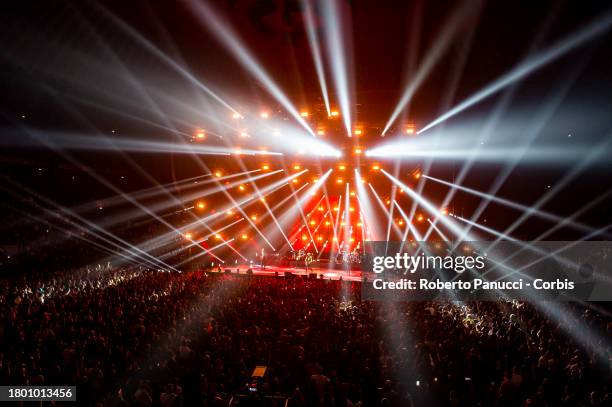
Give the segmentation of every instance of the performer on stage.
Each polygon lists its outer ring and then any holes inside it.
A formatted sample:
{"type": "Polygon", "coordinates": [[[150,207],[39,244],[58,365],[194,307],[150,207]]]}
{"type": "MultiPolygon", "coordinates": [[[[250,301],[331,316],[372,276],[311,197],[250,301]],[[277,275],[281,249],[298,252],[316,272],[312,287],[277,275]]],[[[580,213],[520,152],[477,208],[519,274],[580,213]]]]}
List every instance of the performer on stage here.
{"type": "Polygon", "coordinates": [[[314,261],[314,257],[312,253],[308,252],[304,257],[305,269],[307,275],[308,275],[309,269],[308,270],[309,264],[310,264],[314,261]]]}
{"type": "Polygon", "coordinates": [[[261,269],[264,270],[265,270],[266,264],[266,257],[264,248],[262,248],[261,251],[261,269]]]}

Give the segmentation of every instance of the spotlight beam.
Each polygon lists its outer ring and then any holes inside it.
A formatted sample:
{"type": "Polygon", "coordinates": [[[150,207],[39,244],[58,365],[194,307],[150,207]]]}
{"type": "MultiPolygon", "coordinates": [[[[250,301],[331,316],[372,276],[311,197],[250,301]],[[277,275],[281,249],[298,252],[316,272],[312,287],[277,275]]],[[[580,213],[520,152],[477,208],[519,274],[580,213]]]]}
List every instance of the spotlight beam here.
{"type": "MultiPolygon", "coordinates": [[[[239,206],[245,205],[247,206],[255,202],[257,202],[252,195],[239,202],[233,201],[230,205],[225,207],[217,212],[183,226],[179,228],[181,235],[191,229],[203,224],[204,225],[224,215],[227,211],[236,209],[239,206]]],[[[147,248],[157,247],[165,241],[172,238],[175,235],[168,233],[158,236],[143,243],[139,246],[147,248]]],[[[262,194],[266,195],[275,191],[287,185],[287,182],[297,175],[293,174],[270,185],[262,189],[262,194]]],[[[246,220],[250,220],[243,211],[242,213],[246,220]]],[[[218,187],[223,189],[223,186],[218,187]]],[[[281,172],[283,170],[277,170],[281,172]]],[[[254,229],[258,231],[260,229],[254,229]]]]}
{"type": "Polygon", "coordinates": [[[422,177],[460,191],[462,191],[481,198],[486,199],[499,204],[519,211],[523,213],[532,212],[532,215],[556,224],[563,222],[568,226],[574,229],[586,232],[590,232],[594,229],[592,227],[583,223],[569,220],[566,218],[544,211],[538,209],[534,209],[534,207],[525,205],[489,194],[457,184],[446,181],[424,174],[423,173],[422,177]]]}
{"type": "MultiPolygon", "coordinates": [[[[236,239],[234,238],[231,239],[226,241],[222,241],[222,242],[210,248],[205,250],[204,252],[200,252],[196,254],[195,255],[183,260],[176,264],[175,267],[178,267],[184,264],[192,261],[206,254],[210,255],[218,260],[222,263],[226,263],[224,261],[217,256],[212,253],[212,251],[219,248],[229,244],[230,243],[236,239]]],[[[200,246],[198,245],[194,243],[194,245],[200,246]]]]}
{"type": "MultiPolygon", "coordinates": [[[[361,214],[362,214],[362,233],[365,229],[365,225],[370,226],[369,230],[372,236],[372,240],[380,240],[381,234],[377,227],[378,223],[376,217],[373,206],[369,197],[366,189],[363,185],[361,175],[359,171],[355,168],[355,187],[357,191],[358,200],[361,214]]],[[[361,239],[365,241],[365,237],[361,239]]]]}
{"type": "MultiPolygon", "coordinates": [[[[57,224],[53,224],[53,228],[59,231],[67,238],[75,238],[93,246],[108,254],[110,259],[121,257],[125,262],[137,265],[144,265],[157,267],[157,265],[153,263],[146,263],[147,259],[142,259],[142,262],[137,261],[138,257],[136,259],[132,257],[119,252],[113,248],[114,243],[94,233],[78,224],[68,220],[69,225],[82,232],[83,235],[76,233],[72,230],[68,229],[57,224]],[[90,235],[110,245],[106,246],[98,242],[85,236],[85,234],[90,235]]],[[[36,216],[16,208],[12,208],[16,213],[35,222],[42,223],[49,223],[51,218],[58,215],[57,214],[37,204],[34,204],[35,207],[50,215],[44,218],[36,216]]]]}
{"type": "Polygon", "coordinates": [[[447,149],[441,148],[421,148],[415,147],[411,140],[398,143],[390,143],[366,151],[366,157],[393,158],[398,157],[408,162],[420,162],[426,159],[435,159],[439,161],[462,161],[490,163],[515,163],[519,161],[536,164],[549,163],[555,164],[573,162],[579,157],[588,154],[590,147],[574,147],[570,149],[557,146],[534,147],[527,150],[524,146],[509,146],[447,149]]]}
{"type": "MultiPolygon", "coordinates": [[[[612,227],[612,223],[597,229],[588,234],[581,239],[570,243],[562,247],[551,252],[549,252],[539,249],[534,248],[532,244],[525,245],[525,249],[533,250],[543,254],[543,256],[515,270],[507,276],[510,276],[517,273],[522,275],[522,271],[531,267],[549,258],[562,259],[561,257],[557,255],[585,241],[587,241],[605,232],[612,227]]],[[[576,268],[580,265],[575,262],[564,260],[565,264],[569,264],[573,267],[576,268]]],[[[507,269],[507,266],[503,263],[497,264],[507,269]]],[[[493,268],[482,274],[484,275],[494,270],[493,268]]]]}
{"type": "MultiPolygon", "coordinates": [[[[296,197],[300,191],[307,186],[308,186],[308,183],[305,183],[305,184],[296,190],[295,190],[289,195],[272,207],[271,210],[273,212],[277,210],[289,201],[289,200],[294,199],[295,195],[296,197]]],[[[269,215],[266,213],[263,218],[264,219],[269,215]]],[[[293,249],[293,248],[290,244],[290,248],[293,249]]]]}
{"type": "MultiPolygon", "coordinates": [[[[389,217],[390,219],[390,213],[385,206],[385,205],[378,194],[374,188],[371,184],[372,183],[368,183],[368,184],[374,195],[380,207],[388,219],[389,217]]],[[[401,238],[403,235],[402,231],[399,228],[391,219],[392,225],[393,223],[393,228],[397,236],[401,238]]]]}
{"type": "MultiPolygon", "coordinates": [[[[418,201],[419,205],[432,214],[436,216],[439,212],[439,209],[437,208],[431,203],[420,195],[415,192],[409,187],[383,169],[380,171],[385,174],[392,182],[396,183],[399,187],[403,189],[416,201],[418,201]]],[[[445,226],[452,232],[459,237],[462,233],[463,229],[459,227],[456,223],[445,217],[441,217],[440,219],[445,226]]],[[[467,235],[468,240],[478,240],[469,235],[467,235]]]]}
{"type": "MultiPolygon", "coordinates": [[[[129,193],[136,199],[142,200],[155,197],[162,194],[162,188],[164,189],[171,188],[177,191],[199,185],[201,179],[211,176],[213,174],[205,174],[205,175],[187,178],[177,182],[172,182],[143,189],[129,193]]],[[[87,212],[98,208],[97,202],[104,202],[105,207],[113,207],[124,202],[122,197],[119,195],[115,195],[70,208],[76,212],[87,212]]],[[[211,179],[202,181],[202,184],[213,182],[211,179]]]]}
{"type": "Polygon", "coordinates": [[[285,94],[269,75],[262,66],[242,42],[236,33],[231,29],[226,21],[209,5],[203,2],[196,2],[192,0],[182,0],[211,34],[225,46],[226,50],[232,54],[241,65],[244,68],[252,74],[264,87],[293,117],[306,131],[314,137],[316,137],[315,133],[301,116],[297,110],[285,94]]]}
{"type": "Polygon", "coordinates": [[[98,10],[99,10],[117,26],[129,35],[136,41],[176,71],[199,89],[203,91],[220,104],[234,113],[239,113],[233,107],[214,92],[210,88],[206,86],[196,78],[185,68],[180,65],[157,47],[136,30],[102,6],[94,3],[98,10]]]}
{"type": "MultiPolygon", "coordinates": [[[[298,198],[294,195],[295,200],[295,204],[290,208],[280,215],[280,224],[284,225],[290,222],[295,222],[296,217],[300,214],[302,222],[307,225],[302,207],[305,202],[312,197],[315,192],[324,184],[327,178],[328,178],[332,171],[330,168],[326,173],[321,176],[319,180],[311,185],[308,189],[305,194],[298,198]]],[[[308,229],[312,241],[312,235],[308,229]]],[[[306,169],[301,172],[307,171],[306,169]]]]}
{"type": "MultiPolygon", "coordinates": [[[[518,240],[512,237],[502,233],[494,229],[490,228],[457,215],[451,213],[452,218],[458,219],[476,228],[492,235],[496,237],[510,241],[517,242],[518,240]]],[[[461,240],[461,237],[458,239],[461,240]]]]}
{"type": "MultiPolygon", "coordinates": [[[[129,257],[134,256],[141,258],[154,267],[162,267],[174,270],[174,268],[149,253],[142,250],[108,231],[89,221],[77,214],[47,198],[37,194],[26,187],[5,178],[5,182],[15,187],[55,208],[66,216],[71,219],[71,224],[75,226],[81,231],[86,234],[94,236],[101,240],[118,249],[123,251],[116,254],[120,256],[124,254],[129,257]],[[73,219],[80,223],[72,222],[73,219]]],[[[61,214],[45,209],[44,211],[52,217],[61,219],[61,214]]],[[[6,192],[11,193],[9,189],[2,187],[6,192]]]]}
{"type": "MultiPolygon", "coordinates": [[[[606,199],[612,194],[612,190],[611,190],[599,196],[599,197],[594,200],[590,201],[589,204],[585,205],[575,212],[562,220],[562,221],[555,224],[552,228],[548,229],[543,233],[532,240],[536,242],[540,241],[546,238],[558,230],[564,227],[587,212],[594,207],[598,205],[606,199]]],[[[506,263],[513,258],[528,248],[529,247],[525,247],[520,250],[509,256],[502,261],[502,263],[506,263]]],[[[609,236],[606,232],[605,236],[609,236]]]]}
{"type": "MultiPolygon", "coordinates": [[[[430,219],[431,218],[427,218],[427,220],[430,224],[432,229],[435,230],[442,239],[444,241],[449,241],[449,240],[446,236],[430,219]]],[[[424,238],[427,239],[428,235],[424,238]]]]}
{"type": "Polygon", "coordinates": [[[352,137],[352,119],[351,98],[349,84],[349,74],[347,69],[346,56],[345,51],[346,47],[343,43],[342,34],[343,33],[340,13],[338,9],[338,4],[337,0],[325,0],[320,3],[324,11],[323,16],[328,55],[334,80],[334,86],[339,103],[343,121],[348,136],[352,137]]]}
{"type": "MultiPolygon", "coordinates": [[[[572,69],[569,75],[561,81],[562,85],[555,90],[549,101],[537,115],[537,118],[530,127],[524,140],[521,140],[521,145],[522,151],[515,155],[511,155],[512,159],[508,162],[500,173],[496,177],[492,185],[488,191],[488,195],[495,195],[510,176],[510,174],[527,153],[536,139],[542,132],[546,125],[565,98],[565,97],[574,84],[578,76],[582,71],[588,60],[584,58],[577,68],[572,69]]],[[[478,207],[473,214],[471,220],[475,222],[487,207],[491,200],[487,198],[480,202],[478,207]]],[[[471,161],[465,164],[469,169],[472,165],[471,161]]],[[[462,183],[464,179],[460,179],[457,183],[462,183]]],[[[468,232],[471,226],[467,226],[468,232]]],[[[506,107],[504,103],[503,110],[506,107]]]]}
{"type": "MultiPolygon", "coordinates": [[[[157,215],[149,209],[122,191],[103,177],[99,175],[72,156],[58,149],[55,145],[50,143],[40,136],[39,132],[33,132],[25,128],[26,133],[30,136],[41,142],[53,151],[57,152],[65,159],[71,163],[83,169],[93,178],[100,183],[123,197],[128,202],[154,218],[159,222],[171,230],[175,230],[173,226],[157,215]]],[[[117,240],[123,244],[133,248],[138,251],[149,256],[159,262],[160,260],[141,250],[136,246],[131,245],[126,241],[111,233],[102,227],[86,220],[80,216],[68,210],[52,203],[65,213],[77,218],[82,222],[102,233],[117,240]]],[[[161,262],[163,265],[172,269],[173,268],[165,263],[161,262]]]]}
{"type": "Polygon", "coordinates": [[[348,246],[350,249],[350,239],[351,235],[350,233],[351,225],[350,206],[351,208],[350,201],[350,187],[348,181],[345,185],[345,208],[344,212],[345,224],[343,232],[344,232],[344,237],[343,235],[344,242],[348,241],[348,246]]]}
{"type": "MultiPolygon", "coordinates": [[[[536,216],[540,212],[539,208],[543,206],[554,197],[557,193],[561,191],[593,162],[607,153],[609,147],[612,142],[612,138],[609,133],[600,144],[594,148],[583,160],[577,163],[565,174],[563,178],[550,189],[533,204],[503,232],[507,235],[511,233],[523,223],[527,219],[531,216],[536,216]]],[[[489,251],[499,242],[500,238],[497,238],[488,248],[489,251]]]]}
{"type": "MultiPolygon", "coordinates": [[[[317,236],[316,235],[319,229],[323,223],[325,218],[328,216],[329,212],[329,210],[328,210],[317,224],[313,230],[313,236],[317,236]]],[[[320,257],[321,253],[318,249],[316,244],[316,240],[311,240],[312,241],[308,244],[312,244],[315,248],[316,253],[318,254],[317,259],[320,257]]],[[[321,247],[321,251],[322,251],[324,247],[322,245],[321,247]]]]}
{"type": "Polygon", "coordinates": [[[443,25],[442,31],[437,38],[413,78],[404,91],[383,130],[382,135],[385,135],[400,114],[412,99],[414,95],[452,43],[452,39],[456,35],[461,24],[465,18],[476,13],[475,9],[480,7],[480,1],[473,1],[475,2],[462,3],[462,7],[443,25]]]}
{"type": "MultiPolygon", "coordinates": [[[[324,184],[325,181],[330,174],[332,170],[330,168],[323,176],[323,177],[312,186],[307,194],[306,194],[298,200],[295,196],[296,206],[299,211],[302,220],[310,238],[310,239],[318,254],[318,250],[314,242],[314,238],[308,222],[307,218],[304,214],[302,206],[306,199],[308,199],[308,195],[312,196],[319,187],[324,184]]],[[[323,195],[317,202],[316,206],[318,206],[325,196],[323,195]]]]}
{"type": "MultiPolygon", "coordinates": [[[[257,185],[252,179],[249,174],[247,176],[249,179],[249,184],[254,188],[255,192],[258,196],[260,201],[264,206],[267,212],[270,216],[275,224],[278,228],[282,235],[290,246],[291,245],[285,234],[273,213],[270,209],[265,199],[261,193],[257,185]]],[[[243,171],[248,171],[242,159],[239,156],[235,158],[243,171]]]]}
{"type": "Polygon", "coordinates": [[[468,98],[453,108],[418,131],[417,134],[422,133],[469,108],[502,89],[522,79],[546,65],[554,61],[587,42],[606,33],[612,25],[612,14],[609,13],[592,22],[586,27],[566,37],[552,46],[520,64],[511,70],[488,86],[468,98]]]}
{"type": "MultiPolygon", "coordinates": [[[[268,245],[274,252],[276,249],[265,235],[261,231],[255,224],[251,218],[246,214],[241,206],[243,204],[238,204],[230,194],[225,189],[221,189],[224,194],[232,204],[232,209],[236,209],[240,212],[253,228],[268,245]]],[[[283,186],[290,180],[308,171],[305,169],[298,173],[292,175],[288,177],[284,180],[281,180],[280,183],[274,184],[263,189],[268,191],[279,188],[283,186]]],[[[245,202],[251,201],[256,197],[252,194],[245,202]]],[[[259,195],[260,199],[264,196],[262,194],[260,191],[259,195]]]]}
{"type": "MultiPolygon", "coordinates": [[[[330,212],[329,216],[332,228],[333,237],[335,238],[337,243],[336,226],[337,223],[333,216],[333,212],[331,210],[332,206],[330,201],[328,191],[325,183],[322,186],[326,202],[327,207],[330,208],[330,212]]],[[[330,251],[330,260],[334,250],[333,240],[332,243],[330,251]]]]}
{"type": "Polygon", "coordinates": [[[398,201],[392,200],[393,204],[397,207],[400,214],[406,223],[407,226],[402,238],[402,249],[403,247],[403,243],[406,241],[409,231],[412,232],[418,242],[422,242],[423,240],[421,235],[416,228],[412,223],[409,218],[397,202],[398,201]]]}
{"type": "MultiPolygon", "coordinates": [[[[391,228],[393,217],[394,207],[392,204],[389,209],[389,213],[390,213],[387,224],[387,228],[386,241],[389,242],[390,240],[391,228]]],[[[397,190],[397,186],[392,183],[390,200],[393,201],[396,199],[397,190]]],[[[394,176],[397,177],[399,176],[400,167],[401,165],[399,160],[396,160],[394,167],[394,176]]],[[[386,243],[385,252],[386,254],[388,247],[388,243],[386,243]]],[[[403,240],[405,239],[405,235],[402,239],[403,240]]]]}
{"type": "MultiPolygon", "coordinates": [[[[237,180],[227,185],[220,184],[219,181],[233,177],[231,176],[224,177],[216,178],[214,180],[218,185],[215,187],[208,188],[202,191],[198,190],[181,197],[179,201],[183,203],[192,201],[210,196],[223,191],[223,190],[233,188],[247,181],[244,179],[237,180]]],[[[140,217],[141,211],[131,211],[129,212],[122,212],[121,215],[106,218],[101,224],[102,226],[107,227],[113,226],[119,223],[136,219],[140,217]]],[[[158,212],[175,207],[175,203],[168,201],[163,201],[147,205],[153,212],[158,212]]],[[[251,178],[251,182],[257,179],[262,179],[271,175],[283,172],[282,170],[277,170],[275,171],[261,174],[251,178]]]]}
{"type": "MultiPolygon", "coordinates": [[[[314,206],[313,209],[304,216],[302,210],[302,218],[303,226],[299,228],[296,232],[292,237],[296,237],[293,241],[297,240],[297,236],[301,233],[301,231],[304,227],[306,228],[310,238],[309,246],[312,242],[316,252],[318,253],[318,249],[315,242],[314,237],[313,231],[310,230],[309,226],[308,219],[311,215],[316,209],[324,198],[322,195],[321,197],[314,206]]],[[[316,233],[316,229],[315,227],[314,233],[316,233]]]]}
{"type": "MultiPolygon", "coordinates": [[[[339,195],[338,204],[338,210],[336,214],[335,224],[334,229],[334,238],[336,243],[336,247],[338,252],[340,251],[340,244],[339,231],[341,223],[342,203],[342,194],[339,195]]],[[[332,253],[330,253],[331,257],[332,253]]]]}
{"type": "Polygon", "coordinates": [[[331,111],[328,92],[327,89],[327,84],[323,65],[321,51],[319,45],[319,41],[315,26],[315,18],[311,2],[307,0],[302,0],[301,2],[304,13],[304,24],[305,26],[309,44],[315,67],[323,99],[328,116],[331,116],[331,111]]]}
{"type": "MultiPolygon", "coordinates": [[[[31,129],[31,134],[36,132],[36,142],[26,140],[19,134],[15,134],[11,137],[10,133],[5,133],[6,137],[2,138],[1,144],[5,146],[36,147],[42,142],[47,145],[52,144],[57,147],[67,150],[96,151],[114,151],[119,150],[144,153],[172,153],[196,155],[216,155],[229,156],[236,153],[236,149],[209,145],[178,144],[173,142],[168,142],[130,138],[118,138],[108,139],[99,137],[80,135],[68,135],[64,133],[52,133],[31,129]]],[[[272,155],[279,156],[283,153],[257,150],[240,149],[240,155],[272,155]]]]}

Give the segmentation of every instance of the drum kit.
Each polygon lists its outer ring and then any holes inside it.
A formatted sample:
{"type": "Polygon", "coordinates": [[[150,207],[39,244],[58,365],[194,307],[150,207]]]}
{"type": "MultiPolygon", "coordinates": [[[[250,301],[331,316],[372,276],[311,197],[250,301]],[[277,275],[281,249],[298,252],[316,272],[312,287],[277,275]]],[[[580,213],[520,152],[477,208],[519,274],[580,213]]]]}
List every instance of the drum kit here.
{"type": "Polygon", "coordinates": [[[356,248],[351,251],[344,250],[339,252],[336,257],[336,264],[360,264],[362,260],[362,256],[359,250],[356,248]]]}
{"type": "MultiPolygon", "coordinates": [[[[336,264],[358,264],[362,263],[363,257],[360,251],[357,247],[351,251],[344,250],[337,253],[334,260],[336,264]]],[[[298,263],[303,262],[308,265],[315,261],[314,254],[303,249],[299,250],[291,250],[288,254],[287,259],[298,263]]]]}

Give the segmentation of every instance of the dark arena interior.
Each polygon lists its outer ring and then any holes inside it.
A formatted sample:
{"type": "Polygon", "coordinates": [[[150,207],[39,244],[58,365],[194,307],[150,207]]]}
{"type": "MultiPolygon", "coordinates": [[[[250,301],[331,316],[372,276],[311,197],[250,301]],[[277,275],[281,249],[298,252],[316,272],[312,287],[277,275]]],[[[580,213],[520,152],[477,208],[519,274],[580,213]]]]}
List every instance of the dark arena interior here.
{"type": "Polygon", "coordinates": [[[612,406],[612,39],[612,4],[607,1],[247,0],[11,1],[0,3],[0,178],[0,402],[7,405],[176,407],[180,406],[373,407],[392,406],[509,407],[612,406]],[[519,288],[448,288],[443,284],[487,277],[493,282],[510,281],[519,288]],[[427,288],[409,289],[410,278],[438,281],[434,296],[427,288]],[[408,258],[424,260],[412,269],[392,262],[408,258]]]}

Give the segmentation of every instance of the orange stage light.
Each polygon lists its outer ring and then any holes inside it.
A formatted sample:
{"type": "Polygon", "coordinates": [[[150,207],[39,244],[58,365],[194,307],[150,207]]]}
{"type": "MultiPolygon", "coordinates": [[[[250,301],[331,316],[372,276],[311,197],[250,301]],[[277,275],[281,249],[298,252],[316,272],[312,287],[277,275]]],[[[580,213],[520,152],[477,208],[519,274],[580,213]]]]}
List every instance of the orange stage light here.
{"type": "Polygon", "coordinates": [[[188,234],[187,232],[184,236],[187,240],[191,240],[192,238],[192,234],[188,232],[188,234]]]}

